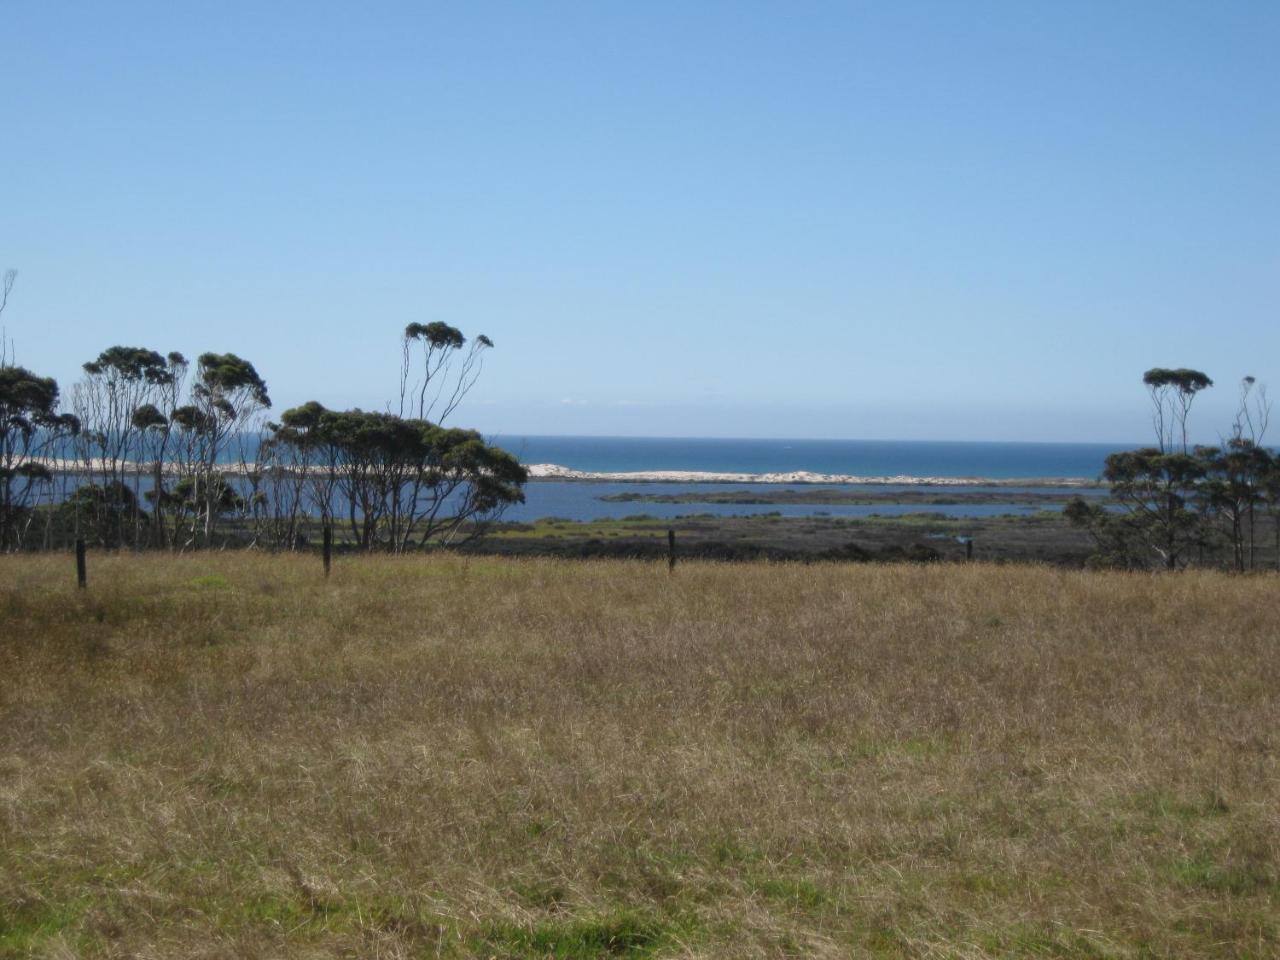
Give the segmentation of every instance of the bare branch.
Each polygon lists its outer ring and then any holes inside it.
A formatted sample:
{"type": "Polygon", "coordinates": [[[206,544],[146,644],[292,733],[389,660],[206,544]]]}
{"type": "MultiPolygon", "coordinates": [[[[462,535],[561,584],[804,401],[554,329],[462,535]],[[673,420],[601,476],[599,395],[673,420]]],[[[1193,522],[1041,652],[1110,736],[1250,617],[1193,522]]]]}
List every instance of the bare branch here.
{"type": "Polygon", "coordinates": [[[5,271],[0,285],[0,314],[2,314],[7,304],[11,292],[16,281],[17,273],[15,269],[10,268],[5,271]]]}
{"type": "MultiPolygon", "coordinates": [[[[0,325],[0,368],[16,365],[16,357],[12,341],[8,338],[6,329],[0,325]]],[[[0,282],[0,315],[2,315],[7,305],[12,290],[16,281],[17,273],[15,269],[10,268],[5,271],[0,282]]]]}

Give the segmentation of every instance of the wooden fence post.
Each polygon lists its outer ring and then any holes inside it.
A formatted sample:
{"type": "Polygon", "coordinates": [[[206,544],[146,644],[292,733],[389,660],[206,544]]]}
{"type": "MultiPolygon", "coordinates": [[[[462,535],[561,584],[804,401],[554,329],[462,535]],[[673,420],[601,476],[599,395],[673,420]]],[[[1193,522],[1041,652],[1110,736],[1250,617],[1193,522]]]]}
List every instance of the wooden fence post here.
{"type": "Polygon", "coordinates": [[[973,539],[969,537],[966,541],[966,561],[972,561],[973,557],[973,539]]]}
{"type": "Polygon", "coordinates": [[[332,545],[332,529],[327,523],[323,529],[323,536],[322,555],[324,574],[326,579],[330,576],[332,545]]]}
{"type": "Polygon", "coordinates": [[[85,589],[87,585],[86,543],[83,538],[78,538],[75,543],[76,564],[78,588],[85,589]]]}
{"type": "Polygon", "coordinates": [[[668,529],[668,567],[669,573],[675,570],[676,560],[675,533],[674,529],[668,529]]]}

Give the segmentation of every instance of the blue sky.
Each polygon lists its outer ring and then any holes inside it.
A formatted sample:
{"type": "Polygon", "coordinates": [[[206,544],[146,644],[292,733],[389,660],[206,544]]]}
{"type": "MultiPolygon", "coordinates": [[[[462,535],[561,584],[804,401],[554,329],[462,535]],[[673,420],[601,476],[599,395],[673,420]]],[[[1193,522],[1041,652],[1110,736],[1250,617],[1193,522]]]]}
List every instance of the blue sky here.
{"type": "Polygon", "coordinates": [[[1201,367],[1218,381],[1194,417],[1206,438],[1226,427],[1240,375],[1280,384],[1280,4],[1140,2],[336,4],[6,3],[0,40],[0,264],[21,271],[5,321],[22,362],[69,385],[82,362],[110,344],[238,352],[258,364],[280,408],[307,400],[379,408],[394,395],[399,332],[408,321],[444,320],[498,344],[457,422],[494,433],[1141,441],[1150,430],[1139,376],[1150,365],[1201,367]]]}

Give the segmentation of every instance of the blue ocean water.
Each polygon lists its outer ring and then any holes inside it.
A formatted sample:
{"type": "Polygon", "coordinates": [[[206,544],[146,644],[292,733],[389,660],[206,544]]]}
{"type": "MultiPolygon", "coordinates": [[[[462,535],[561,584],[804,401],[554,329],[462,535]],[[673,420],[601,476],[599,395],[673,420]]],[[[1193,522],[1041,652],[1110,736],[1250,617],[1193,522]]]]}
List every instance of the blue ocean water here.
{"type": "MultiPolygon", "coordinates": [[[[627,472],[672,470],[762,474],[799,471],[864,476],[901,476],[976,477],[996,479],[1098,479],[1107,454],[1141,445],[1135,444],[930,441],[759,439],[555,436],[497,435],[485,438],[517,456],[525,464],[549,463],[589,472],[627,472]]],[[[218,460],[228,463],[256,459],[259,436],[246,434],[225,446],[218,460]]],[[[54,448],[51,455],[72,459],[76,448],[67,441],[54,448]]]]}
{"type": "MultiPolygon", "coordinates": [[[[528,464],[551,463],[583,471],[604,473],[679,470],[755,474],[799,471],[864,476],[917,476],[1044,480],[1061,478],[1098,479],[1107,455],[1127,446],[1114,444],[659,438],[500,436],[490,438],[528,464]]],[[[664,518],[697,513],[731,516],[779,513],[785,516],[827,515],[845,517],[929,512],[971,517],[1034,512],[1034,507],[1000,502],[946,505],[804,505],[609,502],[601,498],[624,491],[663,494],[743,489],[741,485],[672,483],[534,482],[525,487],[526,502],[507,511],[507,520],[528,521],[549,516],[586,520],[642,514],[664,518]]],[[[857,486],[863,492],[909,489],[900,485],[857,486]]],[[[803,489],[794,485],[768,484],[759,489],[803,489]]],[[[1102,490],[1082,490],[1086,496],[1101,494],[1102,490]]],[[[965,490],[991,489],[975,485],[965,490]]]]}
{"type": "Polygon", "coordinates": [[[668,470],[758,473],[799,471],[866,476],[919,476],[1009,478],[1098,478],[1108,454],[1135,444],[916,441],[730,439],[519,436],[496,436],[491,439],[527,463],[550,463],[590,472],[618,472],[668,470]]]}

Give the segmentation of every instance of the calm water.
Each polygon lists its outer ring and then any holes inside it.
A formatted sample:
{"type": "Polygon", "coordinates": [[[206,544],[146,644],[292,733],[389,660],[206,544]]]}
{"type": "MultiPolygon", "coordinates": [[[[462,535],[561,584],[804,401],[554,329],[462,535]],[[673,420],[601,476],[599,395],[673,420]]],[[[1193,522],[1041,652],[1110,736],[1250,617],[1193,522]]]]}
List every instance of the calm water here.
{"type": "MultiPolygon", "coordinates": [[[[548,481],[530,483],[525,487],[526,503],[509,508],[503,519],[526,522],[546,517],[557,517],[574,520],[615,519],[639,514],[666,519],[691,514],[710,514],[718,516],[749,516],[776,513],[786,517],[825,515],[836,517],[894,516],[916,513],[934,513],[958,517],[972,517],[1034,513],[1039,508],[1022,504],[991,503],[934,505],[917,504],[901,505],[884,503],[856,505],[681,503],[624,502],[607,501],[600,498],[619,493],[676,494],[688,492],[793,490],[816,489],[807,485],[765,484],[707,484],[580,482],[548,481]]],[[[825,485],[820,489],[834,489],[864,493],[898,491],[910,488],[891,485],[825,485]]],[[[1103,495],[1105,490],[1087,489],[1066,491],[1087,496],[1103,495]]],[[[968,486],[948,489],[971,491],[991,490],[996,488],[968,486]]],[[[1040,492],[1050,492],[1055,488],[1036,488],[1040,492]]],[[[1045,504],[1044,509],[1055,509],[1053,504],[1045,504]]],[[[1006,488],[1004,492],[1012,492],[1019,488],[1006,488]]]]}
{"type": "Polygon", "coordinates": [[[614,472],[657,470],[689,470],[756,473],[799,471],[867,476],[968,476],[998,478],[1098,478],[1106,456],[1127,445],[1103,444],[821,440],[796,440],[503,436],[491,438],[526,463],[553,463],[583,471],[614,472]]]}

